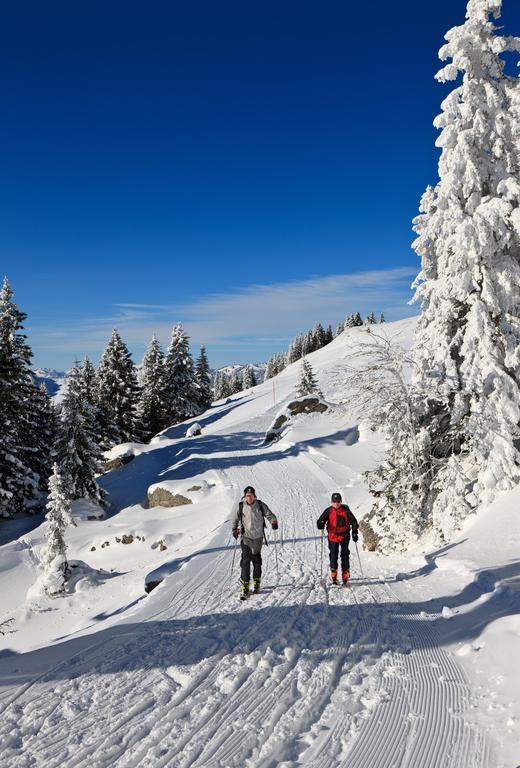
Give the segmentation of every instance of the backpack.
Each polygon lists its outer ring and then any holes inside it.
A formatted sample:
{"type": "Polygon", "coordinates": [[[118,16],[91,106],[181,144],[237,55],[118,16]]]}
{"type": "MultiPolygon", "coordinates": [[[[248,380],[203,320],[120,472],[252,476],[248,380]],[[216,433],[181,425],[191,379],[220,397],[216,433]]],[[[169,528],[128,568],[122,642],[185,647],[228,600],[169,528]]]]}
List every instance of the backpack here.
{"type": "Polygon", "coordinates": [[[327,524],[327,530],[329,539],[334,542],[341,542],[349,533],[350,526],[348,518],[347,509],[346,505],[342,505],[337,511],[332,507],[329,508],[329,514],[327,524]]]}

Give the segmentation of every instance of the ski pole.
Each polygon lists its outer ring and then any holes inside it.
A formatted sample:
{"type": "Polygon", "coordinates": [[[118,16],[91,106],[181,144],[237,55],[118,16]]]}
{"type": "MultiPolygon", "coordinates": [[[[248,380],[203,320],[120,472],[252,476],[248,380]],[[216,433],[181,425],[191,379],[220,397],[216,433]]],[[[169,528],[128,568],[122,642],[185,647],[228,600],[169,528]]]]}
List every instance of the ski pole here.
{"type": "Polygon", "coordinates": [[[275,560],[276,564],[277,582],[279,582],[279,576],[278,555],[278,550],[277,552],[278,546],[277,548],[278,542],[278,537],[276,533],[275,534],[275,560]]]}
{"type": "Polygon", "coordinates": [[[324,536],[322,530],[321,537],[321,546],[320,565],[320,576],[323,577],[323,540],[324,536]]]}
{"type": "Polygon", "coordinates": [[[365,578],[361,564],[357,542],[353,542],[355,543],[356,550],[360,568],[360,572],[363,579],[365,578]]]}

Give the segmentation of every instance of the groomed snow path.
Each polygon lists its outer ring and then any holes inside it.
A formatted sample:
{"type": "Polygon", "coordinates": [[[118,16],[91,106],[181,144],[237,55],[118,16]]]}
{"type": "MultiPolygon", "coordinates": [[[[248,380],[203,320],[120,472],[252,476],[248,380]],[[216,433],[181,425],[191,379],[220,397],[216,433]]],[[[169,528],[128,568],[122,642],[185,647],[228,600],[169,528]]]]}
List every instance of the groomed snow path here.
{"type": "Polygon", "coordinates": [[[112,628],[57,644],[54,663],[42,669],[39,651],[24,655],[20,681],[14,667],[10,688],[4,688],[0,729],[0,763],[5,768],[69,766],[137,768],[239,766],[297,766],[365,768],[475,768],[493,765],[482,736],[463,720],[471,699],[463,674],[443,647],[431,616],[409,600],[410,590],[401,595],[402,582],[383,581],[371,559],[362,578],[352,552],[353,588],[335,588],[325,583],[327,555],[315,528],[316,514],[332,483],[319,456],[302,453],[276,460],[268,453],[263,461],[254,448],[255,460],[249,465],[247,453],[234,455],[235,465],[222,470],[226,482],[239,489],[252,482],[283,523],[276,544],[264,549],[264,592],[243,603],[238,601],[238,557],[226,532],[220,534],[224,543],[196,554],[112,628]]]}

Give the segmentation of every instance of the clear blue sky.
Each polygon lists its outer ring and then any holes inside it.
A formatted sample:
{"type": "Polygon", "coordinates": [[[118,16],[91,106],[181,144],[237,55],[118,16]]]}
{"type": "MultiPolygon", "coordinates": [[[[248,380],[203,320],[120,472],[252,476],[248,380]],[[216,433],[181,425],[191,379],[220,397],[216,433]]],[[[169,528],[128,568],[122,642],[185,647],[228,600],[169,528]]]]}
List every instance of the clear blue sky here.
{"type": "MultiPolygon", "coordinates": [[[[195,345],[206,342],[212,365],[261,360],[286,345],[288,337],[318,321],[335,322],[351,310],[384,310],[391,319],[410,314],[408,284],[418,269],[410,227],[423,189],[437,179],[434,120],[446,90],[432,79],[440,65],[436,55],[447,29],[464,21],[465,0],[348,3],[343,0],[233,2],[16,2],[4,7],[0,38],[2,120],[0,124],[0,268],[10,278],[19,304],[29,315],[27,326],[37,365],[64,367],[87,352],[96,361],[113,326],[118,327],[138,360],[155,329],[165,345],[173,322],[183,321],[195,345]]],[[[506,32],[520,34],[520,10],[517,0],[503,0],[506,32]]]]}

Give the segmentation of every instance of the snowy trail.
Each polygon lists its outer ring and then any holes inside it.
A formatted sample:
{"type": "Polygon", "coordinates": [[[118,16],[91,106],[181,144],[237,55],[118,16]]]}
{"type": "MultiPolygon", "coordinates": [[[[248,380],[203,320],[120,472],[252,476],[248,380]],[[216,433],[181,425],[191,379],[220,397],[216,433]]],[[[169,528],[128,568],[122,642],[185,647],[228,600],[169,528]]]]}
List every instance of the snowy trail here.
{"type": "Polygon", "coordinates": [[[221,470],[226,483],[240,489],[251,482],[281,520],[282,534],[264,550],[264,592],[241,605],[237,600],[238,552],[235,556],[233,586],[230,582],[233,551],[227,530],[220,532],[214,551],[191,558],[178,580],[175,574],[104,637],[83,638],[83,646],[59,665],[9,693],[13,700],[3,713],[0,729],[2,766],[12,767],[65,765],[132,768],[246,766],[257,768],[300,765],[360,768],[488,767],[490,756],[482,736],[463,722],[470,696],[462,674],[428,621],[412,613],[400,599],[398,587],[378,583],[380,573],[359,574],[352,557],[353,587],[349,589],[327,587],[321,565],[325,572],[328,559],[314,525],[321,503],[333,484],[323,456],[302,453],[275,461],[259,460],[246,466],[245,455],[235,456],[237,465],[221,470]]]}

